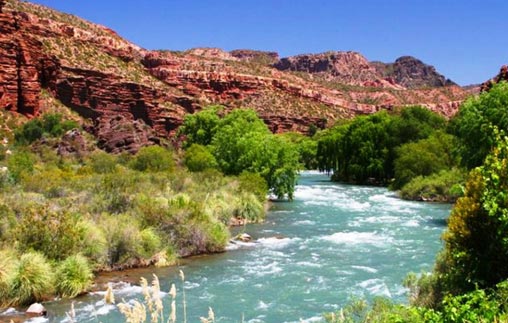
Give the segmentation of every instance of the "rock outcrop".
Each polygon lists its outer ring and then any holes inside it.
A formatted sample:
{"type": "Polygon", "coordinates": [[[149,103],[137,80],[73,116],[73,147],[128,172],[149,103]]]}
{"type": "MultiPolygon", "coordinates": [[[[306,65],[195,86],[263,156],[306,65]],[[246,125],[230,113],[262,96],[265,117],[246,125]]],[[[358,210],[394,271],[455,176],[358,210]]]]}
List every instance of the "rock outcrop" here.
{"type": "Polygon", "coordinates": [[[397,89],[403,89],[403,87],[397,85],[389,80],[381,78],[375,67],[373,67],[365,57],[358,53],[349,51],[345,52],[328,52],[320,54],[312,54],[300,55],[283,58],[273,66],[282,71],[292,71],[308,73],[312,75],[316,75],[320,78],[329,81],[351,85],[381,87],[397,89]]]}
{"type": "MultiPolygon", "coordinates": [[[[307,132],[310,126],[324,127],[333,124],[336,120],[406,105],[422,104],[447,116],[453,115],[459,104],[468,94],[460,88],[452,85],[413,90],[401,84],[410,79],[413,64],[399,62],[401,81],[381,74],[377,68],[360,54],[352,52],[335,52],[278,59],[278,53],[246,50],[226,51],[214,48],[199,48],[181,52],[145,50],[127,41],[108,28],[40,6],[15,0],[0,2],[0,107],[31,116],[39,114],[42,89],[82,116],[93,120],[93,132],[106,150],[114,152],[125,150],[134,152],[142,146],[156,143],[162,138],[171,138],[187,113],[193,113],[210,104],[222,104],[228,109],[243,107],[253,107],[274,132],[293,131],[307,132]]],[[[426,75],[436,71],[431,68],[419,74],[426,75]]]]}
{"type": "Polygon", "coordinates": [[[264,65],[271,65],[277,63],[279,60],[279,54],[276,52],[270,52],[253,50],[245,49],[238,49],[229,52],[234,57],[242,61],[251,62],[255,62],[264,65]]]}
{"type": "Polygon", "coordinates": [[[493,78],[481,84],[480,88],[480,92],[489,91],[492,87],[493,85],[503,81],[508,81],[508,66],[504,65],[501,68],[499,73],[493,78]]]}
{"type": "Polygon", "coordinates": [[[402,56],[393,63],[372,62],[371,64],[375,67],[378,73],[384,78],[393,80],[396,83],[410,89],[442,87],[447,86],[456,85],[454,82],[438,73],[434,67],[426,64],[416,58],[409,56],[402,56]]]}

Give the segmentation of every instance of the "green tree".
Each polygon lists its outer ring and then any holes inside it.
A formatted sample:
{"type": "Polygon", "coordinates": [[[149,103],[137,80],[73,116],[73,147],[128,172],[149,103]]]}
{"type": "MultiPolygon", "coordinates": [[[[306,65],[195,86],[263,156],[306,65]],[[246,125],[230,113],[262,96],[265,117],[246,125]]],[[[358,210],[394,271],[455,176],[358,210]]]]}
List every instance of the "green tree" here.
{"type": "Polygon", "coordinates": [[[427,176],[445,169],[450,169],[457,164],[457,163],[451,152],[454,145],[454,137],[439,131],[428,138],[405,144],[396,149],[397,157],[394,163],[394,171],[395,179],[391,186],[394,189],[400,189],[414,178],[418,176],[427,176]]]}
{"type": "Polygon", "coordinates": [[[220,119],[218,112],[224,107],[218,106],[212,106],[194,114],[189,114],[185,116],[183,124],[178,130],[178,135],[185,137],[184,147],[189,147],[193,144],[199,144],[205,146],[209,145],[216,132],[220,119]]]}
{"type": "Polygon", "coordinates": [[[461,157],[462,164],[470,169],[482,164],[485,158],[490,152],[495,142],[494,126],[501,130],[508,131],[508,83],[502,82],[493,86],[489,92],[485,92],[476,97],[472,97],[463,103],[458,113],[452,120],[450,126],[451,132],[459,138],[457,151],[461,157]]]}
{"type": "Polygon", "coordinates": [[[479,288],[491,288],[508,278],[508,137],[499,137],[491,154],[487,156],[484,165],[473,170],[466,186],[465,196],[458,200],[449,218],[448,229],[444,234],[445,248],[442,256],[436,266],[437,277],[442,277],[443,291],[456,295],[479,288]]]}
{"type": "Polygon", "coordinates": [[[317,153],[318,164],[320,171],[333,172],[332,179],[342,181],[358,183],[369,183],[374,182],[383,184],[388,182],[394,175],[394,162],[396,154],[396,148],[402,144],[426,138],[435,131],[444,128],[445,120],[427,109],[420,107],[407,107],[395,114],[383,111],[367,116],[361,116],[348,123],[340,125],[322,134],[318,140],[317,153]]]}

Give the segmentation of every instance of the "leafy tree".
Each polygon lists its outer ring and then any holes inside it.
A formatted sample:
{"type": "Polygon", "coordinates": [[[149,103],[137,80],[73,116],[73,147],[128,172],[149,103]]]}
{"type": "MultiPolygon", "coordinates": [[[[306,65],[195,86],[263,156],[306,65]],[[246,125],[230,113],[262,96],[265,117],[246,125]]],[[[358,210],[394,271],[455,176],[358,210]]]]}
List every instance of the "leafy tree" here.
{"type": "Polygon", "coordinates": [[[495,142],[494,126],[501,130],[508,131],[508,83],[502,82],[493,86],[489,92],[485,92],[464,102],[456,116],[452,119],[450,127],[452,133],[458,137],[459,143],[457,150],[461,158],[463,165],[471,169],[482,164],[485,158],[490,152],[495,142]]]}
{"type": "Polygon", "coordinates": [[[218,106],[212,106],[194,114],[189,114],[185,116],[183,124],[178,130],[178,134],[185,137],[184,147],[189,147],[193,144],[199,144],[205,146],[209,145],[216,132],[220,119],[218,112],[224,107],[218,106]]]}
{"type": "Polygon", "coordinates": [[[458,200],[449,218],[448,229],[444,234],[445,248],[443,255],[436,265],[437,275],[443,279],[444,291],[455,295],[478,288],[491,288],[508,278],[508,240],[507,236],[508,228],[508,137],[499,137],[491,154],[487,156],[484,165],[473,170],[466,186],[465,196],[458,200]]]}
{"type": "Polygon", "coordinates": [[[428,138],[405,144],[396,149],[397,158],[395,159],[394,168],[395,181],[391,185],[393,189],[400,189],[414,178],[418,176],[427,176],[445,169],[450,169],[457,164],[456,160],[451,153],[454,141],[454,137],[442,132],[437,132],[428,138]]]}
{"type": "Polygon", "coordinates": [[[318,141],[317,154],[318,163],[320,171],[333,172],[332,179],[357,183],[387,183],[394,175],[394,162],[396,154],[396,148],[405,143],[427,138],[433,132],[444,127],[445,120],[434,113],[422,107],[408,107],[396,114],[388,114],[385,110],[371,115],[358,117],[349,123],[343,124],[324,133],[318,141]]]}
{"type": "Polygon", "coordinates": [[[257,173],[263,177],[274,194],[280,198],[286,195],[292,199],[296,182],[297,172],[299,168],[298,155],[292,144],[272,134],[263,122],[253,110],[238,109],[231,112],[222,119],[212,142],[212,151],[222,171],[228,175],[237,175],[245,171],[257,173]]]}

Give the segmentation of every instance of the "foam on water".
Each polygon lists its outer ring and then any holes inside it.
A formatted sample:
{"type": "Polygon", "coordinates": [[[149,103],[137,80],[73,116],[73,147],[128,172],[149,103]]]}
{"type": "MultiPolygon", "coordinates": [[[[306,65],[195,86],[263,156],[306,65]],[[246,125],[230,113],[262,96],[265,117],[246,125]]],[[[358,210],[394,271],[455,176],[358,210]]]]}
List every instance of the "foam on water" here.
{"type": "Polygon", "coordinates": [[[382,247],[387,245],[393,243],[393,238],[385,235],[374,232],[358,232],[355,231],[351,232],[338,232],[331,235],[322,237],[322,239],[336,244],[356,245],[367,244],[375,246],[382,247]]]}
{"type": "Polygon", "coordinates": [[[360,287],[367,290],[370,294],[378,296],[383,296],[390,297],[392,296],[385,282],[381,279],[375,278],[377,279],[368,279],[356,285],[360,287]]]}
{"type": "Polygon", "coordinates": [[[265,247],[271,249],[281,249],[285,248],[291,244],[295,242],[301,240],[298,238],[286,238],[271,237],[267,238],[261,238],[257,241],[265,247]]]}
{"type": "Polygon", "coordinates": [[[355,265],[351,266],[352,268],[361,270],[367,272],[372,273],[376,273],[379,271],[376,269],[371,267],[365,266],[360,266],[355,265]]]}

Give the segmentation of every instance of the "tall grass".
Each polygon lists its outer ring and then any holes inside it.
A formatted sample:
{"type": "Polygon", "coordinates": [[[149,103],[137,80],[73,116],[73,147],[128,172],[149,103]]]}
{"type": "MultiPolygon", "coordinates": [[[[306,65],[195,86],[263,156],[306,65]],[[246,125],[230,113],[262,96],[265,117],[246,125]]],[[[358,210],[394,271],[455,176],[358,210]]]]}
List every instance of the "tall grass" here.
{"type": "Polygon", "coordinates": [[[86,291],[91,285],[93,281],[93,274],[89,262],[84,256],[78,254],[69,257],[60,264],[57,270],[56,277],[57,277],[56,286],[57,292],[60,296],[72,298],[86,291]]]}
{"type": "Polygon", "coordinates": [[[53,270],[43,254],[36,252],[29,252],[22,255],[18,263],[15,267],[9,290],[9,305],[24,305],[43,300],[47,295],[51,295],[54,289],[54,279],[53,270]]]}

